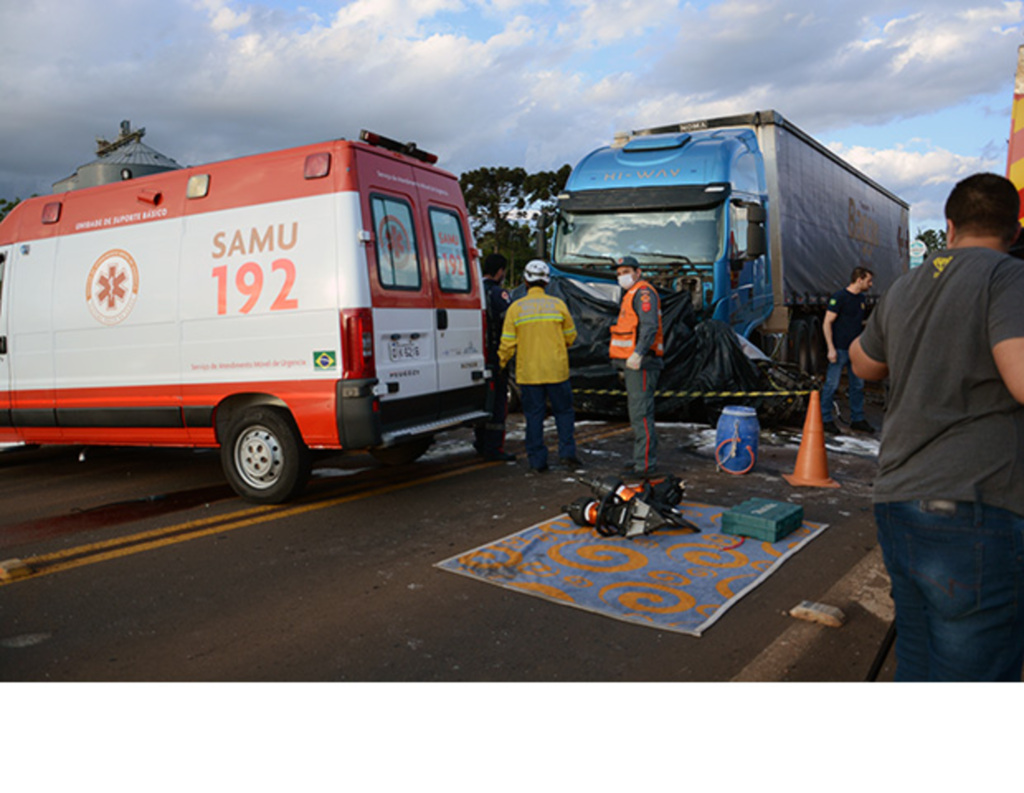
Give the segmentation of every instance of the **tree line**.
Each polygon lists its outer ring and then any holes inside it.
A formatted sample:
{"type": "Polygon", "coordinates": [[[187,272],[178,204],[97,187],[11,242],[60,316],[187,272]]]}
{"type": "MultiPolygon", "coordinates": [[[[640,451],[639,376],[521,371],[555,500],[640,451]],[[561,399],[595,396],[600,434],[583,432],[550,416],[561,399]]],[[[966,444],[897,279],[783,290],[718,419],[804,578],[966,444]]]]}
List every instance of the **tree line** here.
{"type": "Polygon", "coordinates": [[[0,221],[20,202],[21,198],[16,198],[11,200],[0,198],[0,221]]]}
{"type": "Polygon", "coordinates": [[[510,262],[506,275],[508,284],[516,284],[526,263],[535,256],[535,230],[543,212],[554,208],[571,172],[571,165],[565,164],[558,170],[529,173],[522,167],[484,167],[463,173],[458,179],[465,198],[476,245],[482,257],[495,252],[503,254],[510,262]]]}

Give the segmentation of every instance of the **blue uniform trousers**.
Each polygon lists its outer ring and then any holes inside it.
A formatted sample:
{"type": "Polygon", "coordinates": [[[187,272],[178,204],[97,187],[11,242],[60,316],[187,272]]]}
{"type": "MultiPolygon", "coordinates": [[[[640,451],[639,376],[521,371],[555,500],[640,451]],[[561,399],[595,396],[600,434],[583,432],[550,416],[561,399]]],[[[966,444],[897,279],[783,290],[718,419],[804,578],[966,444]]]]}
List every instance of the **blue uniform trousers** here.
{"type": "Polygon", "coordinates": [[[574,412],[571,382],[567,380],[561,383],[528,385],[520,385],[521,402],[526,426],[525,446],[530,467],[535,469],[547,467],[548,461],[548,451],[543,439],[543,425],[546,415],[547,403],[550,402],[551,412],[555,420],[558,434],[558,457],[563,458],[576,458],[576,445],[574,437],[574,412]]]}

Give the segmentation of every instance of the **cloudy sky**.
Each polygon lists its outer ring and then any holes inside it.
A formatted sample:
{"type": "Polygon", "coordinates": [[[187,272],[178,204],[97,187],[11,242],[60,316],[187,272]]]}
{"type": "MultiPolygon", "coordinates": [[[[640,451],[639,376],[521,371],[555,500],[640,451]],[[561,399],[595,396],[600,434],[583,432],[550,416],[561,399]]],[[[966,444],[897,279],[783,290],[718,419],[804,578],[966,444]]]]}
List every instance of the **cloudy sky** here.
{"type": "Polygon", "coordinates": [[[616,131],[774,108],[912,204],[911,229],[940,227],[944,198],[957,178],[982,169],[1004,174],[1017,48],[1024,43],[1024,2],[988,0],[693,0],[549,0],[305,0],[1,0],[0,5],[0,199],[51,192],[52,184],[94,158],[96,137],[115,138],[122,118],[148,130],[144,142],[185,166],[359,133],[364,127],[438,153],[443,166],[456,173],[486,165],[524,166],[529,171],[555,169],[610,141],[616,131]]]}

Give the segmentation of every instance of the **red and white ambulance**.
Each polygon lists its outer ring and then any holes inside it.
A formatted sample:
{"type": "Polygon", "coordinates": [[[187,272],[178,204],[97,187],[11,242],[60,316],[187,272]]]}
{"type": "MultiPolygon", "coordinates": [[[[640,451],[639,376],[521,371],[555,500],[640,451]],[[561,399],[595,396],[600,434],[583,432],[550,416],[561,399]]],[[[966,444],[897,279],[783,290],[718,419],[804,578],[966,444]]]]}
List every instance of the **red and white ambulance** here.
{"type": "Polygon", "coordinates": [[[455,176],[434,166],[435,156],[364,131],[359,141],[337,140],[25,200],[0,223],[0,443],[220,447],[225,474],[238,494],[258,502],[281,502],[298,494],[309,476],[311,449],[369,450],[386,464],[412,461],[428,448],[436,431],[485,418],[489,384],[484,359],[484,306],[479,270],[460,187],[455,176]]]}

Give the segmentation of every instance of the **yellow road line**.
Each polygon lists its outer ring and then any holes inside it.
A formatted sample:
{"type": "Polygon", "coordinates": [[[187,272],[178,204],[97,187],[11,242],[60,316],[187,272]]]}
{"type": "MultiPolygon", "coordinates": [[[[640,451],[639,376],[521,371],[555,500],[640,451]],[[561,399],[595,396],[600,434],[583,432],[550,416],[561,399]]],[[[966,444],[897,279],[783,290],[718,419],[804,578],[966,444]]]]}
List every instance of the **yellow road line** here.
{"type": "MultiPolygon", "coordinates": [[[[270,521],[312,512],[344,503],[396,491],[497,465],[488,461],[462,467],[406,482],[389,485],[307,504],[288,507],[276,505],[263,505],[219,516],[214,516],[62,550],[20,560],[23,573],[9,578],[0,578],[0,586],[97,563],[270,521]]],[[[581,433],[583,442],[598,440],[630,432],[631,428],[627,425],[596,432],[581,433]]]]}
{"type": "Polygon", "coordinates": [[[170,533],[181,532],[186,532],[216,523],[230,521],[247,515],[263,513],[277,509],[274,505],[267,505],[224,515],[217,516],[191,521],[173,526],[161,528],[126,536],[75,547],[52,553],[38,556],[26,561],[41,561],[50,562],[74,556],[79,556],[123,545],[141,542],[152,537],[162,537],[170,533]]]}
{"type": "Polygon", "coordinates": [[[303,514],[361,499],[392,492],[497,465],[488,461],[405,482],[293,507],[261,506],[226,515],[198,520],[96,543],[67,549],[21,560],[29,571],[26,575],[8,580],[0,580],[0,586],[11,584],[54,573],[126,556],[215,534],[222,533],[274,520],[303,514]]]}

